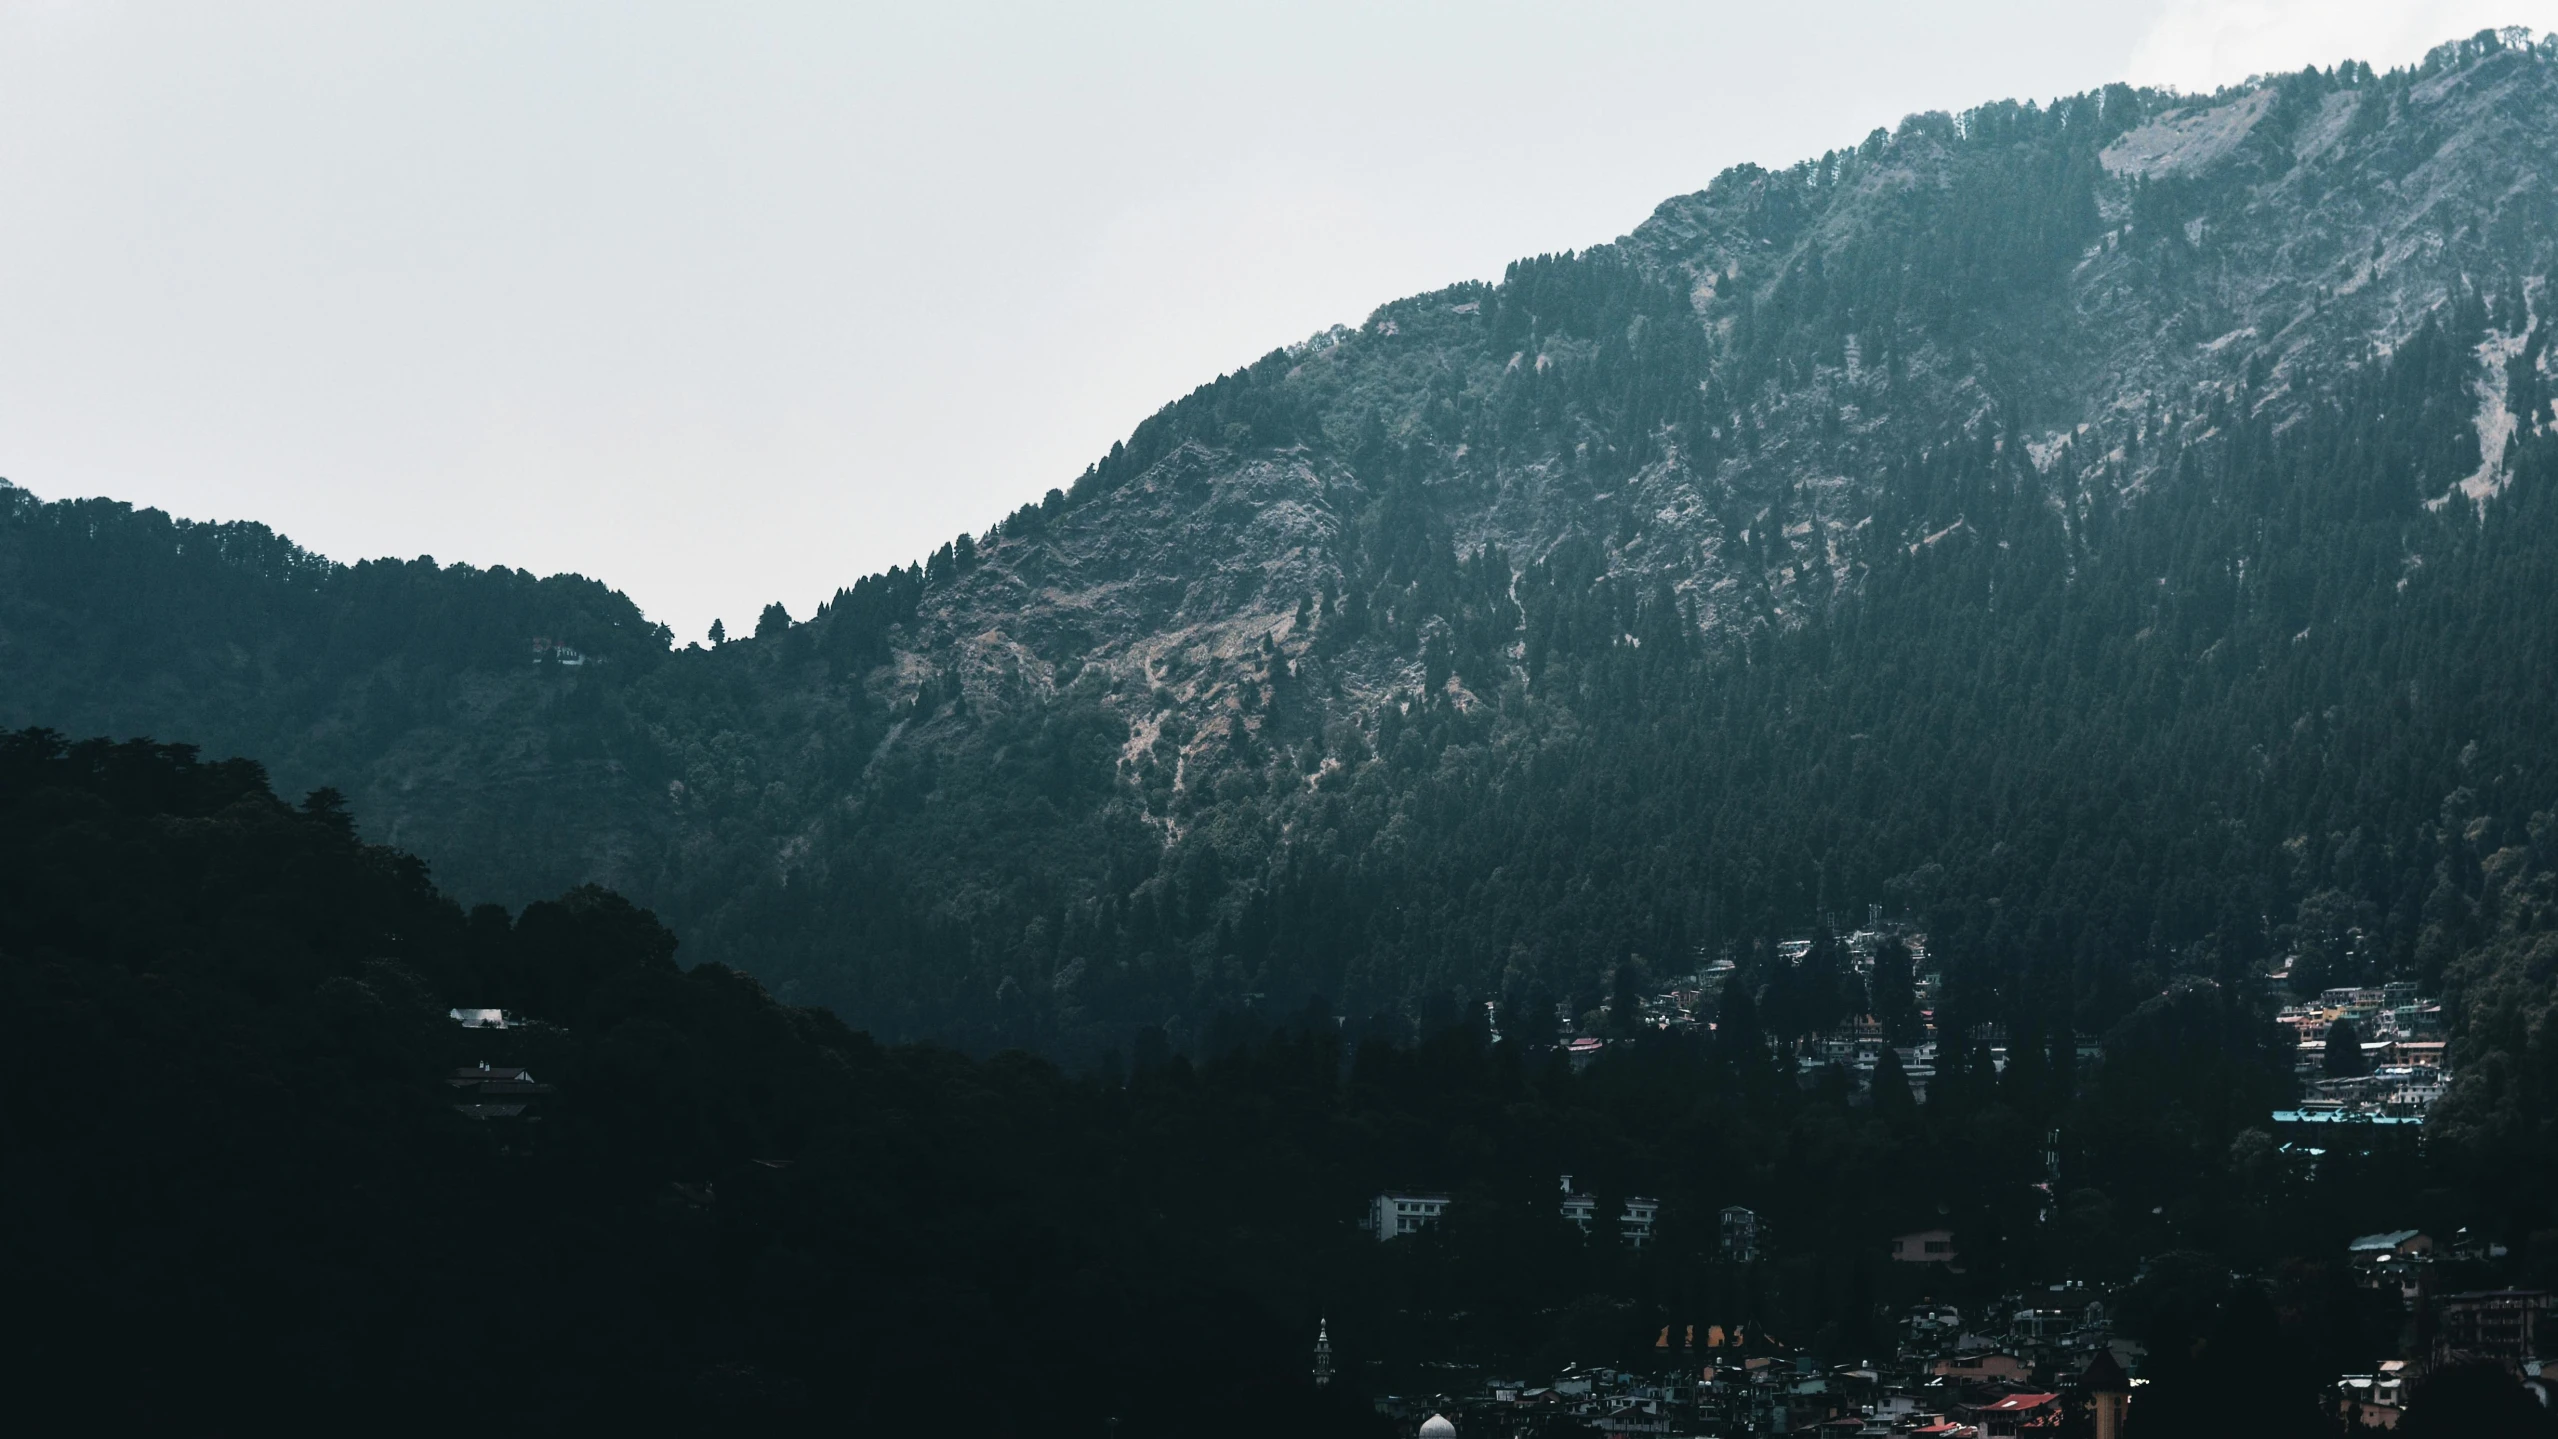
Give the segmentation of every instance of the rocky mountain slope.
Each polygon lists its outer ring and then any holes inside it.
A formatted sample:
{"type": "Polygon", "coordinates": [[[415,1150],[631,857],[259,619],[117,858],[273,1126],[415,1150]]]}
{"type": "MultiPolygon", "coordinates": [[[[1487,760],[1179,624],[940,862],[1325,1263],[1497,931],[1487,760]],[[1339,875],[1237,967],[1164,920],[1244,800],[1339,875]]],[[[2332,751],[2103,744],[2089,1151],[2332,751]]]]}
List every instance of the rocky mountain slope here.
{"type": "Polygon", "coordinates": [[[510,902],[600,879],[658,908],[688,945],[887,1031],[1092,1052],[1148,1024],[1195,1043],[1219,1012],[1329,1000],[1379,1023],[1591,997],[1626,963],[1659,979],[1726,951],[1773,983],[1765,941],[1876,902],[1931,925],[1956,1009],[2017,1024],[2096,1024],[2175,972],[2237,977],[2296,950],[2341,973],[2440,973],[2482,935],[2475,859],[2557,802],[2546,593],[2554,416],[2545,317],[2558,217],[2558,48],[2508,33],[2447,46],[2411,71],[2311,70],[2204,98],[2129,89],[1928,116],[1790,169],[1734,168],[1614,243],[1401,302],[1223,377],[1152,417],[1073,483],[912,568],[862,580],[804,622],[770,610],[752,639],[676,653],[628,601],[594,583],[409,563],[331,567],[254,526],[192,526],[98,501],[49,506],[12,491],[0,535],[0,722],[178,738],[269,757],[285,786],[339,785],[379,838],[427,856],[448,889],[510,902]]]}
{"type": "MultiPolygon", "coordinates": [[[[2282,429],[2469,294],[2521,301],[2481,333],[2470,383],[2482,456],[2430,498],[2483,500],[2508,479],[2509,374],[2534,328],[2558,192],[2551,179],[2551,68],[2533,54],[2500,50],[2498,62],[2449,65],[2396,86],[2363,77],[2297,77],[2199,102],[2116,90],[2055,105],[1912,117],[1897,133],[1780,173],[1744,167],[1672,202],[1617,246],[1519,267],[1500,288],[1464,287],[1383,307],[1357,332],[1335,331],[1252,368],[1244,383],[1320,419],[1279,456],[1244,424],[1178,425],[1181,441],[1119,489],[1104,470],[1072,533],[1015,542],[927,606],[919,653],[955,649],[964,668],[1030,660],[1058,624],[1096,642],[1074,658],[1133,675],[1188,643],[1231,663],[1267,634],[1300,644],[1294,601],[1352,579],[1342,540],[1383,487],[1370,421],[1423,482],[1460,553],[1494,545],[1522,564],[1580,538],[1602,546],[1609,574],[1666,580],[1710,633],[1784,622],[1853,585],[1894,464],[1957,433],[2022,446],[2052,500],[2069,512],[2129,503],[2241,403],[2282,429]],[[1442,415],[1491,410],[1490,444],[1442,415]]],[[[1891,540],[1928,544],[1939,532],[1912,526],[1891,540]]]]}

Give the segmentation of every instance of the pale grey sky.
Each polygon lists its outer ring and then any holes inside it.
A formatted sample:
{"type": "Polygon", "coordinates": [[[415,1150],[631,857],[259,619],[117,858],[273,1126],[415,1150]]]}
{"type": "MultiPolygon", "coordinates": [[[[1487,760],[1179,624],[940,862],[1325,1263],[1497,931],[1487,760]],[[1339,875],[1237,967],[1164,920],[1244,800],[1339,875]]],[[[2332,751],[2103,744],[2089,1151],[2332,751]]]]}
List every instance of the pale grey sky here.
{"type": "Polygon", "coordinates": [[[2118,78],[2198,87],[2349,56],[2387,65],[2489,24],[2558,24],[2558,0],[1963,3],[1062,5],[143,4],[0,1],[0,473],[48,498],[101,493],[197,518],[257,518],[338,559],[394,554],[587,573],[620,587],[687,638],[781,598],[797,616],[855,576],[909,559],[1070,479],[1150,411],[1217,373],[1400,295],[1499,272],[1511,257],[1609,240],[1732,162],[1792,163],[1918,110],[2075,92],[2118,78]]]}

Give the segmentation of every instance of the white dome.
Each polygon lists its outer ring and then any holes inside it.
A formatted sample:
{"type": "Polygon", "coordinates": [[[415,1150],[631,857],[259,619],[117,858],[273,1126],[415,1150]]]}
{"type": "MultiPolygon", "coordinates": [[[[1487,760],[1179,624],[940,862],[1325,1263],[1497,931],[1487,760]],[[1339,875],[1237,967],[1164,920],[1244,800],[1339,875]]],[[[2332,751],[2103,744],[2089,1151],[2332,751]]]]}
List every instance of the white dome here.
{"type": "Polygon", "coordinates": [[[1418,1439],[1456,1439],[1457,1431],[1453,1423],[1443,1416],[1435,1413],[1420,1426],[1418,1439]]]}

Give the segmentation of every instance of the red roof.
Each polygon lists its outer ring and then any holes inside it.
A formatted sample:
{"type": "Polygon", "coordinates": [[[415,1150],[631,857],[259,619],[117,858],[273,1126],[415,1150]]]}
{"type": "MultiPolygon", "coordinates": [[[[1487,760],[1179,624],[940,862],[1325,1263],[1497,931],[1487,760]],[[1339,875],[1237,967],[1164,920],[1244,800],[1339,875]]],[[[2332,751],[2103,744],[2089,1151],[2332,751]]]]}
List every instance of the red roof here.
{"type": "Polygon", "coordinates": [[[2052,1393],[2021,1393],[2010,1395],[1977,1411],[1984,1414],[2028,1412],[2054,1403],[2058,1396],[2052,1393]]]}

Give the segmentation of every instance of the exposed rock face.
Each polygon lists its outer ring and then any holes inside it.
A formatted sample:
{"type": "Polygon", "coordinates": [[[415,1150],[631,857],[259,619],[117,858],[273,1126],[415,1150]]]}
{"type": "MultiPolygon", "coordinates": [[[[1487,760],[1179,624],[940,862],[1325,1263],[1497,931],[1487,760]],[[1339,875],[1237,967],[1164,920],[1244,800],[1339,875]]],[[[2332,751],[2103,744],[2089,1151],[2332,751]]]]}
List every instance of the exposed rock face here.
{"type": "MultiPolygon", "coordinates": [[[[1630,956],[1656,972],[1862,899],[1984,907],[2066,868],[2021,810],[1971,813],[2021,747],[2076,777],[2145,738],[1999,731],[2017,713],[2129,710],[2133,685],[2220,698],[2201,795],[2273,770],[2313,719],[2210,668],[2267,636],[2418,621],[2307,597],[2397,592],[2468,543],[2553,427],[2545,290],[2558,228],[2558,49],[2485,36],[2390,77],[2347,66],[2199,99],[2116,88],[2055,103],[1924,117],[1792,170],[1734,169],[1598,250],[1519,263],[1506,280],[1397,301],[1169,405],[1073,486],[916,571],[867,582],[814,619],[704,654],[667,654],[618,595],[445,570],[412,593],[302,560],[233,568],[149,664],[100,661],[161,602],[82,591],[60,557],[113,531],[155,565],[204,536],[22,505],[0,553],[0,718],[183,737],[272,758],[285,785],[339,783],[373,832],[426,854],[448,887],[514,901],[598,878],[662,909],[689,947],[888,1030],[1062,1046],[1122,1042],[1132,1022],[1188,1026],[1251,995],[1419,1010],[1540,986],[1583,989],[1630,956]],[[572,640],[606,662],[570,669],[427,652],[428,590],[502,634],[572,640]],[[1946,680],[1946,657],[2025,647],[2022,627],[2079,606],[2086,634],[2044,639],[2058,700],[1946,680]],[[319,643],[388,614],[408,627],[360,653],[319,643]],[[1855,707],[1895,655],[1938,655],[1855,707]],[[1847,773],[1870,790],[1787,806],[1847,773]],[[1897,705],[1933,718],[1892,739],[1897,705]],[[1929,768],[1971,738],[1982,759],[1929,768]]],[[[2229,916],[2285,909],[2313,866],[2275,875],[2267,846],[2361,822],[2296,805],[2243,820],[2253,892],[2108,911],[2054,898],[2058,943],[2164,965],[2228,940],[2229,916]]]]}
{"type": "MultiPolygon", "coordinates": [[[[1160,728],[1150,696],[1169,688],[1200,747],[1234,723],[1234,676],[1254,668],[1265,636],[1292,661],[1313,651],[1297,602],[1344,587],[1344,551],[1384,480],[1350,454],[1362,418],[1381,415],[1459,552],[1494,546],[1523,566],[1578,538],[1601,546],[1609,573],[1668,584],[1708,634],[1790,623],[1853,595],[1891,468],[1958,433],[2019,444],[2063,517],[2132,504],[2234,415],[2268,418],[2277,433],[2469,297],[2516,295],[2521,306],[2490,321],[2456,392],[2475,408],[2476,466],[2426,475],[2434,503],[2485,501],[2505,484],[2509,438],[2553,421],[2507,408],[2514,367],[2551,374],[2545,346],[2534,346],[2558,229],[2558,72],[2545,45],[2450,59],[2406,83],[2288,77],[2208,100],[2113,91],[2069,104],[2065,123],[2118,131],[2088,158],[1959,134],[2031,129],[2012,107],[1915,118],[1853,152],[1778,173],[1745,167],[1663,206],[1636,232],[1588,257],[1687,297],[1703,344],[1656,365],[1715,392],[1704,435],[1678,434],[1614,475],[1590,478],[1588,452],[1611,441],[1569,400],[1519,448],[1491,458],[1433,436],[1433,403],[1499,406],[1522,378],[1583,367],[1608,340],[1639,346],[1646,314],[1622,337],[1576,334],[1570,312],[1519,349],[1495,335],[1477,286],[1402,301],[1290,351],[1275,386],[1320,420],[1315,434],[1279,453],[1198,435],[1034,538],[993,544],[983,567],[927,599],[896,685],[950,664],[973,676],[1021,675],[1052,689],[1061,667],[1098,666],[1146,701],[1121,707],[1143,737],[1160,728]],[[1980,231],[2067,224],[2030,213],[2034,199],[2087,205],[2084,228],[2046,267],[1993,271],[1977,304],[1928,307],[1924,271],[1979,263],[1943,241],[1948,210],[1980,231]],[[1896,284],[1882,307],[1829,304],[1852,328],[1768,361],[1734,331],[1756,312],[1823,306],[1823,276],[1880,250],[1896,284]]],[[[1371,645],[1335,668],[1341,711],[1354,715],[1424,677],[1420,659],[1371,645]]],[[[1888,538],[1901,546],[1932,546],[1965,529],[1954,514],[1888,538]]]]}

